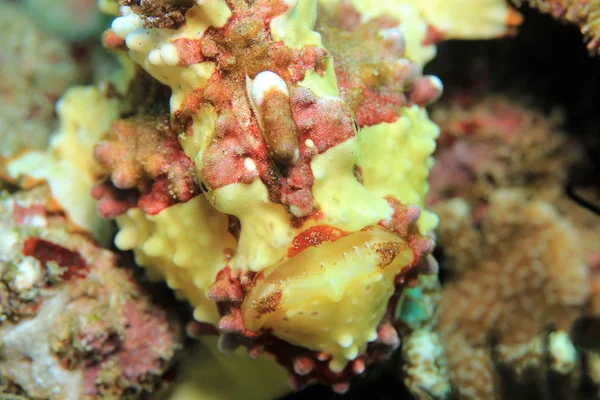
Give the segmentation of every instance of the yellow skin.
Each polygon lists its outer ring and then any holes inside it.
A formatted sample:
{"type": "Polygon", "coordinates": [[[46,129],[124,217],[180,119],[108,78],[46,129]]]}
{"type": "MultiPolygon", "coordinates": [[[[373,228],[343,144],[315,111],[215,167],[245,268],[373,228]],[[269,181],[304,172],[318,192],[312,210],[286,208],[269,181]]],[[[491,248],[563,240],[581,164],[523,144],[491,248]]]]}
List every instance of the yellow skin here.
{"type": "MultiPolygon", "coordinates": [[[[189,202],[169,207],[153,217],[134,209],[116,219],[121,229],[115,241],[119,248],[134,251],[138,263],[147,267],[151,274],[164,279],[194,306],[196,320],[216,325],[220,317],[214,303],[206,296],[219,271],[226,267],[262,273],[263,278],[250,290],[241,306],[245,328],[252,332],[268,329],[273,335],[290,343],[332,355],[330,370],[340,371],[366,349],[367,344],[377,338],[377,327],[395,290],[394,278],[415,260],[406,238],[377,226],[380,221],[390,221],[394,210],[385,199],[391,197],[407,205],[415,205],[423,209],[423,200],[428,188],[426,181],[438,131],[423,108],[413,105],[402,108],[397,121],[367,126],[352,137],[314,157],[309,164],[315,179],[311,194],[321,214],[318,220],[310,218],[298,226],[290,224],[290,212],[283,205],[271,202],[266,185],[256,177],[251,183],[234,183],[213,189],[189,202]],[[292,256],[288,255],[293,239],[317,225],[337,228],[348,235],[336,241],[326,241],[292,256]],[[389,266],[380,269],[381,257],[375,249],[379,246],[391,246],[397,249],[389,266]],[[256,304],[275,294],[279,295],[278,310],[264,314],[256,304]],[[226,214],[238,217],[242,227],[237,243],[229,233],[226,214]],[[364,181],[360,182],[355,178],[354,166],[360,167],[364,181]]],[[[158,80],[172,88],[171,111],[175,115],[189,95],[205,86],[215,70],[215,63],[207,61],[185,66],[175,44],[175,40],[200,37],[210,26],[222,27],[232,14],[224,0],[217,0],[193,5],[187,12],[185,25],[175,30],[143,28],[141,18],[126,8],[112,26],[113,31],[125,40],[131,58],[158,80]]],[[[491,0],[477,6],[490,17],[485,23],[451,25],[449,19],[466,20],[465,12],[460,13],[439,1],[421,2],[402,0],[384,3],[354,0],[350,2],[366,19],[389,15],[403,21],[399,26],[406,39],[406,55],[421,67],[434,56],[435,47],[424,43],[429,23],[439,22],[449,37],[486,36],[505,34],[508,9],[501,2],[491,0]],[[431,4],[435,11],[422,4],[431,4]]],[[[324,48],[314,26],[317,16],[317,2],[313,0],[288,1],[289,10],[271,20],[271,38],[295,49],[315,45],[324,48]]],[[[191,132],[179,137],[187,156],[195,160],[199,180],[203,179],[201,170],[206,152],[215,138],[217,113],[213,105],[206,101],[192,116],[191,132]]],[[[297,86],[309,88],[315,95],[325,99],[340,98],[338,84],[330,56],[323,72],[308,71],[297,86]]],[[[435,215],[423,210],[418,222],[421,234],[427,235],[438,224],[435,215]]],[[[246,77],[249,97],[256,113],[260,114],[260,98],[252,91],[253,79],[246,77]]],[[[251,172],[255,167],[251,159],[245,167],[251,172]]],[[[331,6],[334,1],[322,0],[321,6],[331,6]]],[[[240,113],[237,117],[242,121],[251,116],[240,113]]],[[[287,95],[285,84],[279,90],[287,95]]]]}
{"type": "MultiPolygon", "coordinates": [[[[413,262],[412,251],[401,237],[376,227],[379,221],[391,219],[393,210],[384,198],[392,196],[407,204],[422,206],[427,186],[425,181],[438,131],[423,109],[413,105],[402,110],[402,116],[395,123],[368,127],[355,136],[313,158],[310,165],[315,178],[312,194],[323,215],[318,222],[311,218],[299,227],[290,226],[290,216],[284,206],[270,202],[265,184],[257,178],[251,184],[235,183],[210,191],[206,197],[170,207],[155,216],[147,216],[138,210],[132,210],[117,219],[121,229],[115,241],[121,249],[133,249],[139,263],[166,279],[169,284],[195,305],[195,319],[213,324],[219,322],[216,307],[206,295],[218,272],[228,265],[234,268],[265,273],[265,280],[253,288],[242,305],[245,327],[254,332],[267,328],[276,336],[291,343],[333,355],[330,368],[339,371],[366,348],[367,343],[377,338],[376,330],[394,290],[394,277],[413,262]],[[335,242],[326,242],[288,259],[287,253],[295,237],[315,225],[331,226],[351,234],[335,242]],[[277,312],[261,316],[253,306],[254,302],[274,291],[284,292],[277,312]],[[384,269],[378,268],[379,254],[370,248],[391,243],[405,249],[395,255],[394,263],[384,269]],[[241,222],[242,229],[237,245],[227,233],[227,219],[223,214],[235,215],[241,222]],[[365,181],[363,186],[354,176],[354,164],[361,167],[365,181]],[[229,248],[236,253],[230,261],[221,257],[229,248]],[[362,296],[372,290],[377,296],[362,296]]],[[[186,25],[176,32],[146,31],[140,28],[134,13],[117,19],[112,28],[125,39],[132,57],[158,79],[174,88],[170,106],[174,112],[186,94],[204,84],[214,69],[210,62],[181,68],[169,40],[203,31],[211,24],[222,25],[230,14],[223,2],[210,2],[205,6],[194,6],[188,12],[186,25]],[[126,26],[138,28],[127,32],[126,26]]],[[[302,1],[297,5],[297,12],[284,14],[272,20],[274,37],[295,48],[310,44],[322,45],[319,37],[307,22],[316,19],[316,2],[302,1]]],[[[182,138],[183,148],[200,169],[205,151],[215,133],[212,106],[207,104],[194,116],[193,135],[182,138]]],[[[334,95],[337,88],[335,73],[329,68],[323,75],[309,74],[305,85],[317,94],[334,95]]],[[[437,222],[433,214],[424,213],[419,222],[423,233],[430,232],[437,222]]]]}

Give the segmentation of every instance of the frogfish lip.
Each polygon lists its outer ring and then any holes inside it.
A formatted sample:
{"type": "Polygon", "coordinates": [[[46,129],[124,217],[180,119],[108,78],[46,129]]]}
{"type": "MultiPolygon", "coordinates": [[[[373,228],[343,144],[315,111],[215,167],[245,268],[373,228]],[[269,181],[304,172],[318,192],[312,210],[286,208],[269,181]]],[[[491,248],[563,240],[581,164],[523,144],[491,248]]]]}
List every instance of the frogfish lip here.
{"type": "Polygon", "coordinates": [[[241,308],[245,328],[251,331],[268,330],[275,336],[292,344],[332,355],[329,366],[332,371],[341,371],[347,363],[366,350],[367,343],[377,340],[377,328],[385,314],[388,303],[395,290],[395,277],[412,264],[414,256],[412,249],[396,234],[378,226],[374,226],[304,249],[291,257],[287,257],[258,275],[255,284],[242,303],[241,308]]]}

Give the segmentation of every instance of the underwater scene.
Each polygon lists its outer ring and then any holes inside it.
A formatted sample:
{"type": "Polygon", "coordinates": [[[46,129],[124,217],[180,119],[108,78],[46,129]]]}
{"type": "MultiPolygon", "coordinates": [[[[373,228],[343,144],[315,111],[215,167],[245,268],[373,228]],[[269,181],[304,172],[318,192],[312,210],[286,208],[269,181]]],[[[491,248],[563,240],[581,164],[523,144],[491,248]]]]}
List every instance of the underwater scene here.
{"type": "Polygon", "coordinates": [[[0,253],[0,400],[312,400],[316,399],[433,400],[600,400],[600,0],[0,0],[0,253]]]}

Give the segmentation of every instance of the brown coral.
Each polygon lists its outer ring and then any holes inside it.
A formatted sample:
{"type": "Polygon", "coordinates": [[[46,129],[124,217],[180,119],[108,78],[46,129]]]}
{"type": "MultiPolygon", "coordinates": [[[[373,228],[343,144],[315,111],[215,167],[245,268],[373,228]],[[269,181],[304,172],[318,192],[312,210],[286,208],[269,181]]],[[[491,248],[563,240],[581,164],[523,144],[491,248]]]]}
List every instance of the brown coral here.
{"type": "Polygon", "coordinates": [[[54,212],[47,188],[39,188],[0,199],[0,324],[0,379],[4,395],[21,394],[29,398],[42,398],[54,400],[120,398],[125,394],[136,398],[160,385],[179,345],[178,328],[169,319],[166,312],[153,304],[142,287],[135,282],[131,273],[119,265],[116,255],[98,247],[87,236],[67,232],[65,214],[54,212]]]}
{"type": "Polygon", "coordinates": [[[539,201],[528,202],[523,192],[499,190],[492,195],[489,208],[479,227],[472,222],[473,216],[466,203],[458,198],[435,207],[441,217],[439,240],[444,249],[451,249],[452,258],[448,262],[450,268],[461,273],[458,277],[447,284],[442,294],[439,331],[447,350],[451,380],[466,398],[494,398],[499,391],[496,373],[493,368],[491,336],[499,346],[525,346],[538,335],[550,328],[569,330],[576,317],[582,312],[588,296],[588,271],[575,228],[550,205],[539,201]],[[465,248],[465,237],[472,242],[465,248]],[[473,379],[474,374],[479,375],[480,379],[473,379]]]}

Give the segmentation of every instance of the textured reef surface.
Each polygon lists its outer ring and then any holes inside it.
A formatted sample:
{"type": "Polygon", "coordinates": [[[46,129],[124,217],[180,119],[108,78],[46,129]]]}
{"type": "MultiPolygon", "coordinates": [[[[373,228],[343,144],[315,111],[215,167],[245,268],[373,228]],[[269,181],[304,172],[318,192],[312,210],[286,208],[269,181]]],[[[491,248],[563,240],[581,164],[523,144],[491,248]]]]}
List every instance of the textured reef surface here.
{"type": "MultiPolygon", "coordinates": [[[[512,83],[503,78],[520,55],[485,50],[496,44],[517,49],[520,38],[543,47],[548,37],[526,35],[530,15],[568,31],[570,24],[588,61],[598,52],[598,3],[585,1],[419,0],[0,0],[4,30],[0,36],[0,98],[5,106],[0,113],[0,397],[10,399],[261,399],[322,397],[435,399],[596,398],[600,395],[600,189],[597,178],[598,122],[590,112],[585,124],[573,125],[568,99],[536,101],[537,92],[517,67],[512,83]]],[[[553,67],[544,64],[546,79],[552,80],[553,67]]]]}

